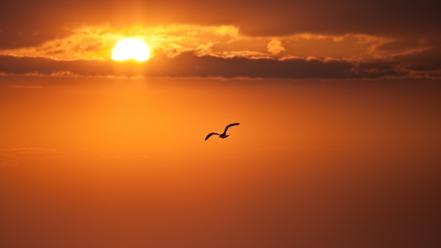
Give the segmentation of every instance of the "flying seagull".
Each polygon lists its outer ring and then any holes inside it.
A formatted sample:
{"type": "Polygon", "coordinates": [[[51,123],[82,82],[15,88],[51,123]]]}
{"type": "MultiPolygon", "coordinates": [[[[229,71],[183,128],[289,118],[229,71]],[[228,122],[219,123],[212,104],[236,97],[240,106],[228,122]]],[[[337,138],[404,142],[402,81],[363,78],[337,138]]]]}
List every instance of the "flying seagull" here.
{"type": "Polygon", "coordinates": [[[228,137],[229,135],[227,133],[228,129],[231,127],[240,125],[240,123],[233,123],[228,125],[227,125],[224,130],[224,132],[220,134],[218,133],[213,132],[208,134],[205,138],[205,140],[208,140],[211,136],[216,135],[217,135],[221,138],[224,139],[228,137]]]}

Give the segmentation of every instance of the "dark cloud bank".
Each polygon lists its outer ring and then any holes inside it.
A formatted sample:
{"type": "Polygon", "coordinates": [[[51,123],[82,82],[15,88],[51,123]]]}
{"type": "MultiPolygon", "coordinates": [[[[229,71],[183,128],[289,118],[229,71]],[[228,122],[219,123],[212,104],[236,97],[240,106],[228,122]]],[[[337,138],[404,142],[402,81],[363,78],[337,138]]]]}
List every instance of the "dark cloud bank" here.
{"type": "Polygon", "coordinates": [[[439,62],[429,58],[424,62],[417,64],[407,63],[405,59],[398,61],[356,62],[331,60],[327,61],[321,60],[292,59],[286,60],[267,59],[231,58],[224,58],[209,56],[197,56],[191,53],[185,53],[173,58],[158,55],[146,64],[139,64],[133,63],[125,64],[103,61],[58,61],[42,58],[22,58],[6,56],[0,56],[0,73],[18,75],[25,74],[40,74],[44,75],[61,74],[67,74],[83,76],[141,76],[174,77],[223,77],[227,78],[238,77],[264,78],[371,78],[424,77],[438,77],[438,73],[441,67],[439,62]]]}

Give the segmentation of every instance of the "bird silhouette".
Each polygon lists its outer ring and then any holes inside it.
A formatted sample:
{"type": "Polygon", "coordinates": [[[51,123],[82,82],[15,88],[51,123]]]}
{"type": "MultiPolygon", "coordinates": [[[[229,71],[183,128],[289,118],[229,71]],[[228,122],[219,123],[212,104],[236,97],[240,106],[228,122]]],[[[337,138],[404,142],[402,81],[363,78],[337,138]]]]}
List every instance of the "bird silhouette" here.
{"type": "Polygon", "coordinates": [[[211,136],[216,135],[217,135],[221,138],[224,139],[230,136],[227,133],[228,129],[231,127],[240,125],[240,123],[233,123],[231,124],[230,124],[225,127],[224,132],[220,134],[218,133],[213,132],[208,134],[205,138],[205,140],[208,140],[211,136]]]}

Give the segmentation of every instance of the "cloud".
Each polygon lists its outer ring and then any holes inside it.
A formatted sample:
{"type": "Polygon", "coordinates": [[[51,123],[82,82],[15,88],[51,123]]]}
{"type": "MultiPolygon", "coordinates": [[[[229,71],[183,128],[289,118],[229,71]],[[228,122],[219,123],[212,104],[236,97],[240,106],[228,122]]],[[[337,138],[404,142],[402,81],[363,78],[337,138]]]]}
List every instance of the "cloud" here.
{"type": "Polygon", "coordinates": [[[121,28],[117,28],[110,26],[85,26],[71,30],[71,35],[46,41],[38,45],[11,49],[0,49],[0,55],[24,57],[34,57],[49,58],[55,60],[110,60],[111,51],[115,43],[120,39],[128,36],[141,38],[147,41],[156,53],[165,54],[169,57],[174,57],[182,53],[194,52],[200,55],[207,55],[227,58],[236,56],[252,58],[309,58],[307,57],[339,59],[364,60],[418,51],[426,48],[428,44],[416,43],[402,48],[386,49],[387,44],[398,42],[392,38],[362,34],[353,34],[337,35],[304,33],[282,36],[265,37],[255,36],[249,36],[242,33],[238,27],[231,25],[207,26],[176,24],[174,25],[148,26],[132,26],[121,28]]]}
{"type": "Polygon", "coordinates": [[[233,76],[301,78],[309,77],[326,78],[368,77],[439,77],[441,70],[439,66],[441,37],[440,32],[439,1],[431,0],[412,1],[408,0],[384,0],[360,1],[338,0],[297,1],[289,0],[259,1],[251,0],[239,1],[227,0],[214,3],[200,0],[179,1],[106,0],[72,1],[63,0],[19,1],[5,0],[0,9],[0,35],[1,75],[16,74],[65,76],[84,75],[93,76],[134,74],[138,75],[233,76]],[[146,39],[154,49],[154,53],[160,56],[143,68],[125,68],[109,62],[111,48],[118,39],[125,36],[138,36],[146,39]],[[174,67],[166,71],[165,66],[174,67]]]}
{"type": "Polygon", "coordinates": [[[326,0],[306,1],[281,0],[265,1],[248,0],[240,1],[226,0],[217,2],[198,0],[179,0],[157,1],[127,0],[98,0],[80,1],[60,0],[56,1],[46,0],[37,1],[25,0],[21,1],[3,0],[0,12],[0,28],[3,32],[0,47],[9,48],[35,45],[61,35],[66,32],[65,28],[74,27],[82,24],[93,25],[100,25],[106,23],[116,26],[123,26],[135,24],[148,25],[167,25],[175,23],[189,23],[204,26],[219,25],[227,23],[240,27],[246,35],[257,36],[271,36],[288,35],[298,33],[318,33],[335,34],[362,33],[374,35],[389,36],[405,35],[409,37],[414,36],[429,36],[438,34],[440,25],[439,14],[440,3],[436,0],[423,0],[419,1],[401,0],[394,0],[386,1],[382,0],[360,1],[340,0],[330,1],[326,0]],[[268,16],[272,18],[263,18],[268,16]]]}
{"type": "Polygon", "coordinates": [[[269,53],[273,55],[277,55],[287,50],[283,47],[283,46],[281,41],[278,39],[271,39],[267,46],[267,49],[269,53]]]}
{"type": "Polygon", "coordinates": [[[401,68],[407,72],[414,77],[433,78],[441,78],[441,48],[436,47],[432,47],[423,51],[419,53],[409,54],[404,54],[396,57],[397,60],[401,61],[401,68]]]}
{"type": "MultiPolygon", "coordinates": [[[[439,63],[441,56],[439,45],[440,37],[423,38],[416,36],[411,38],[402,36],[393,37],[360,33],[335,34],[323,33],[297,33],[284,35],[262,36],[246,34],[237,25],[207,25],[185,24],[116,26],[109,25],[85,25],[69,28],[62,34],[32,46],[18,47],[0,50],[0,75],[19,74],[24,75],[79,76],[189,76],[288,78],[370,78],[393,77],[439,77],[439,63]],[[111,49],[118,40],[126,36],[142,38],[153,48],[153,60],[145,65],[120,65],[110,62],[111,49]]],[[[36,32],[34,36],[39,37],[40,33],[36,32]]]]}
{"type": "Polygon", "coordinates": [[[57,153],[57,150],[52,148],[48,148],[32,147],[21,147],[17,148],[5,149],[0,149],[0,154],[7,154],[5,153],[14,154],[26,154],[24,155],[31,154],[52,154],[57,153]]]}
{"type": "Polygon", "coordinates": [[[9,86],[10,88],[15,89],[41,89],[44,87],[40,85],[34,85],[18,84],[13,84],[9,86]]]}
{"type": "Polygon", "coordinates": [[[118,77],[122,76],[139,77],[221,77],[227,78],[236,77],[265,78],[374,78],[405,77],[412,76],[398,61],[386,61],[358,62],[339,60],[302,59],[294,58],[283,60],[268,58],[260,58],[256,59],[243,57],[236,57],[226,58],[206,55],[201,56],[188,52],[171,58],[163,54],[159,54],[146,64],[122,64],[105,61],[90,61],[86,60],[70,61],[59,61],[43,58],[21,58],[6,56],[0,56],[0,71],[9,75],[41,75],[64,76],[118,77]]]}

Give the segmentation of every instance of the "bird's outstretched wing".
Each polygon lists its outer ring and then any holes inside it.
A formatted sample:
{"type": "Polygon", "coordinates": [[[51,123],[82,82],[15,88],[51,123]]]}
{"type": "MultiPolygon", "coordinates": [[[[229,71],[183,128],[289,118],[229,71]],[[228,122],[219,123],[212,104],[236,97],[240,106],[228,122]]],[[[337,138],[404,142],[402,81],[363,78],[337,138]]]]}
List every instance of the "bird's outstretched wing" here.
{"type": "Polygon", "coordinates": [[[226,134],[229,128],[231,127],[240,125],[240,123],[234,123],[227,125],[225,128],[224,133],[226,134]]]}
{"type": "Polygon", "coordinates": [[[216,135],[221,135],[218,133],[212,133],[208,134],[205,138],[205,140],[208,140],[211,136],[216,135]]]}

